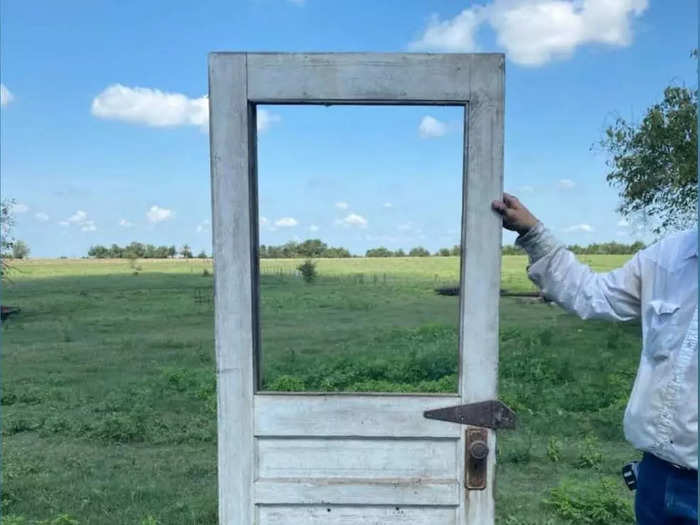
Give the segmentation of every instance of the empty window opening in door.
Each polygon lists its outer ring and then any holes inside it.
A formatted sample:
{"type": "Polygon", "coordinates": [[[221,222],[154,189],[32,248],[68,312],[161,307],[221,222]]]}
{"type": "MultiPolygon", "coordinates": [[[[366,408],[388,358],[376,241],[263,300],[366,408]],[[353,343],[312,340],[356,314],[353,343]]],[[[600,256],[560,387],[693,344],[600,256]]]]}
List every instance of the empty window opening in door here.
{"type": "Polygon", "coordinates": [[[259,391],[412,392],[454,392],[458,391],[460,250],[464,138],[464,106],[383,106],[257,105],[258,311],[259,391]]]}

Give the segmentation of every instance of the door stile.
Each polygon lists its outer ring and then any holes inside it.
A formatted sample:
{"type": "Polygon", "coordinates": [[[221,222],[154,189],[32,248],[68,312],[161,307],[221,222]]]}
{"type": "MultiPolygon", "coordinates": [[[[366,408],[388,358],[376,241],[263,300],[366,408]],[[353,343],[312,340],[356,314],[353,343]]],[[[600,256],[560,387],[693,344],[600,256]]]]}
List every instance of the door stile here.
{"type": "Polygon", "coordinates": [[[247,101],[246,54],[218,55],[213,53],[209,58],[209,92],[213,245],[214,249],[215,343],[217,372],[218,458],[218,486],[219,524],[249,525],[253,523],[254,427],[253,399],[255,382],[254,349],[256,323],[254,318],[253,267],[252,233],[256,218],[252,215],[250,175],[251,171],[250,146],[250,129],[255,127],[247,101]]]}
{"type": "MultiPolygon", "coordinates": [[[[497,398],[499,318],[499,297],[501,266],[502,223],[500,217],[491,211],[490,203],[502,196],[503,171],[504,80],[505,68],[504,57],[497,61],[473,63],[470,73],[469,101],[465,112],[463,201],[462,216],[462,256],[460,302],[460,380],[459,391],[464,404],[497,398]]],[[[488,430],[488,448],[486,489],[482,490],[465,490],[466,440],[463,432],[459,448],[463,456],[460,465],[465,504],[464,515],[460,517],[462,524],[489,524],[494,522],[494,487],[496,438],[494,430],[488,430]]]]}

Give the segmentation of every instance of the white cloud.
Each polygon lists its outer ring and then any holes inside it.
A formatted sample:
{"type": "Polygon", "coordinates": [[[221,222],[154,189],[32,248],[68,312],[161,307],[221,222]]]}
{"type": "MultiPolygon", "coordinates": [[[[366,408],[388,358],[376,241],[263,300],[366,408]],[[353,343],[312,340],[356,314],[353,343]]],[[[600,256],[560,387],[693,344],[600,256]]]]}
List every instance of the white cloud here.
{"type": "Polygon", "coordinates": [[[0,106],[5,106],[14,100],[14,95],[9,89],[8,90],[4,84],[0,84],[0,106]]]}
{"type": "Polygon", "coordinates": [[[530,193],[534,192],[534,187],[529,185],[524,185],[519,188],[520,192],[525,193],[530,193]]]}
{"type": "Polygon", "coordinates": [[[408,45],[411,49],[460,52],[470,52],[476,50],[475,35],[482,24],[489,24],[494,31],[498,42],[505,50],[510,59],[521,65],[538,66],[557,58],[567,58],[581,45],[599,43],[615,46],[628,46],[632,40],[631,22],[648,8],[648,0],[495,0],[490,4],[467,8],[453,18],[442,21],[435,15],[430,19],[421,37],[408,45]]]}
{"type": "Polygon", "coordinates": [[[81,231],[89,232],[90,231],[96,231],[97,229],[94,220],[88,219],[88,216],[86,212],[82,210],[78,210],[67,219],[59,222],[60,226],[69,226],[74,225],[80,227],[81,231]]]}
{"type": "Polygon", "coordinates": [[[122,218],[119,222],[119,226],[126,228],[129,228],[134,226],[134,223],[122,218]]]}
{"type": "Polygon", "coordinates": [[[618,227],[627,227],[629,226],[629,222],[625,219],[623,218],[619,220],[617,224],[618,227]]]}
{"type": "Polygon", "coordinates": [[[72,216],[67,219],[67,222],[71,224],[82,224],[86,219],[87,221],[87,214],[86,212],[82,210],[77,210],[72,216]]]}
{"type": "Polygon", "coordinates": [[[346,202],[336,202],[335,205],[336,208],[344,210],[349,208],[349,204],[346,202]]]}
{"type": "Polygon", "coordinates": [[[580,224],[571,226],[563,229],[564,232],[573,233],[589,233],[594,231],[593,227],[589,225],[584,223],[585,224],[580,224]]]}
{"type": "Polygon", "coordinates": [[[169,209],[162,208],[156,205],[154,205],[146,212],[146,216],[149,222],[155,224],[163,221],[172,219],[176,213],[169,209]]]}
{"type": "Polygon", "coordinates": [[[280,227],[293,227],[298,225],[298,221],[294,218],[290,217],[285,217],[275,221],[275,226],[280,227]]]}
{"type": "Polygon", "coordinates": [[[310,225],[309,228],[310,231],[315,232],[319,231],[319,227],[316,225],[310,225]]]}
{"type": "Polygon", "coordinates": [[[410,222],[406,222],[408,223],[404,223],[397,226],[397,230],[407,232],[407,231],[411,231],[413,228],[413,224],[410,222]]]}
{"type": "Polygon", "coordinates": [[[421,38],[409,44],[409,49],[419,51],[425,51],[429,50],[453,52],[472,52],[477,50],[475,39],[476,31],[483,20],[480,6],[475,8],[465,9],[452,19],[440,20],[437,14],[432,15],[421,38]]]}
{"type": "Polygon", "coordinates": [[[262,216],[259,219],[259,224],[263,226],[268,224],[268,220],[266,217],[262,216]]]}
{"type": "Polygon", "coordinates": [[[208,101],[207,96],[192,99],[183,94],[163,92],[157,89],[137,87],[128,87],[117,83],[108,87],[93,100],[91,110],[92,114],[98,118],[118,120],[157,127],[178,126],[186,125],[205,126],[208,122],[208,101]]]}
{"type": "Polygon", "coordinates": [[[341,220],[337,220],[336,223],[342,225],[349,227],[355,227],[366,228],[368,223],[367,219],[355,213],[351,213],[341,220]]]}
{"type": "Polygon", "coordinates": [[[85,221],[81,223],[81,231],[87,232],[92,231],[96,231],[96,226],[93,220],[86,220],[85,221]]]}
{"type": "Polygon", "coordinates": [[[203,232],[209,229],[209,224],[210,224],[208,220],[204,220],[197,226],[196,231],[199,233],[203,232]]]}
{"type": "Polygon", "coordinates": [[[393,205],[391,202],[385,202],[383,206],[386,208],[390,208],[394,206],[393,205]]]}
{"type": "Polygon", "coordinates": [[[18,214],[22,214],[27,212],[31,209],[26,204],[20,203],[15,203],[12,207],[12,212],[18,214]]]}
{"type": "MultiPolygon", "coordinates": [[[[158,89],[139,87],[130,87],[119,84],[114,84],[109,86],[93,99],[91,109],[92,114],[98,118],[118,120],[136,124],[143,124],[154,127],[197,126],[206,131],[209,116],[208,109],[208,97],[205,95],[198,98],[191,98],[183,94],[165,92],[158,89]]],[[[272,124],[281,120],[281,116],[264,109],[259,109],[257,113],[257,131],[265,131],[272,124]]]]}
{"type": "Polygon", "coordinates": [[[305,5],[305,0],[288,0],[288,2],[301,7],[301,6],[305,5]]]}
{"type": "Polygon", "coordinates": [[[421,138],[432,138],[444,136],[447,132],[447,125],[431,116],[427,115],[422,118],[418,128],[419,134],[421,138]]]}
{"type": "Polygon", "coordinates": [[[575,182],[569,179],[561,179],[558,183],[558,187],[561,189],[570,189],[575,187],[576,186],[575,182]]]}
{"type": "Polygon", "coordinates": [[[281,121],[281,117],[277,114],[276,114],[264,109],[258,109],[257,113],[257,117],[256,124],[257,131],[262,132],[266,131],[272,124],[281,121]]]}
{"type": "Polygon", "coordinates": [[[43,212],[36,212],[34,216],[36,219],[37,220],[41,222],[47,222],[49,219],[49,215],[43,212]]]}

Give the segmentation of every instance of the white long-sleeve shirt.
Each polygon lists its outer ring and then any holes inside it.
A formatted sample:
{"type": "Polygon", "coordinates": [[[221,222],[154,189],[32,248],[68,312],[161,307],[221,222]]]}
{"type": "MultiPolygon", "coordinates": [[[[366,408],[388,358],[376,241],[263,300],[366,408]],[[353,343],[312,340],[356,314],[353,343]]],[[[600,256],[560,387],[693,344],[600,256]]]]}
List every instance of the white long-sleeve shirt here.
{"type": "Polygon", "coordinates": [[[698,327],[698,226],[692,230],[672,235],[639,252],[621,268],[605,273],[597,273],[578,261],[573,253],[557,242],[550,232],[540,223],[515,242],[529,253],[528,276],[541,289],[544,296],[584,319],[595,318],[624,321],[641,318],[643,345],[638,371],[624,417],[625,436],[634,447],[681,466],[698,469],[698,360],[697,349],[698,327]]]}

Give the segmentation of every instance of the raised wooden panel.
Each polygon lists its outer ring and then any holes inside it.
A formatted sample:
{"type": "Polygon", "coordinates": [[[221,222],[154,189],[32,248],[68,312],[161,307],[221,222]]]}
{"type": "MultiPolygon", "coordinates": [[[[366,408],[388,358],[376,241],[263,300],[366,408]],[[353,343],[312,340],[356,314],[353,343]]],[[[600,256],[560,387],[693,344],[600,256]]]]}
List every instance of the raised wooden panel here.
{"type": "Polygon", "coordinates": [[[455,506],[459,504],[460,484],[455,480],[438,482],[411,480],[376,480],[336,479],[296,480],[259,480],[255,482],[254,495],[257,504],[327,504],[382,505],[422,505],[455,506]]]}
{"type": "Polygon", "coordinates": [[[401,480],[406,478],[427,481],[438,479],[456,480],[456,464],[458,460],[457,439],[434,440],[412,439],[405,440],[375,439],[263,439],[257,438],[256,442],[258,454],[257,478],[328,478],[401,480]]]}
{"type": "Polygon", "coordinates": [[[258,523],[262,525],[428,525],[457,525],[457,510],[453,508],[399,507],[377,507],[367,506],[347,507],[331,505],[327,506],[262,506],[257,509],[258,523]]]}
{"type": "Polygon", "coordinates": [[[356,395],[284,395],[256,394],[255,399],[255,436],[316,436],[367,437],[413,437],[458,438],[462,435],[459,425],[424,418],[422,413],[426,410],[459,404],[459,396],[406,396],[356,395]]]}

